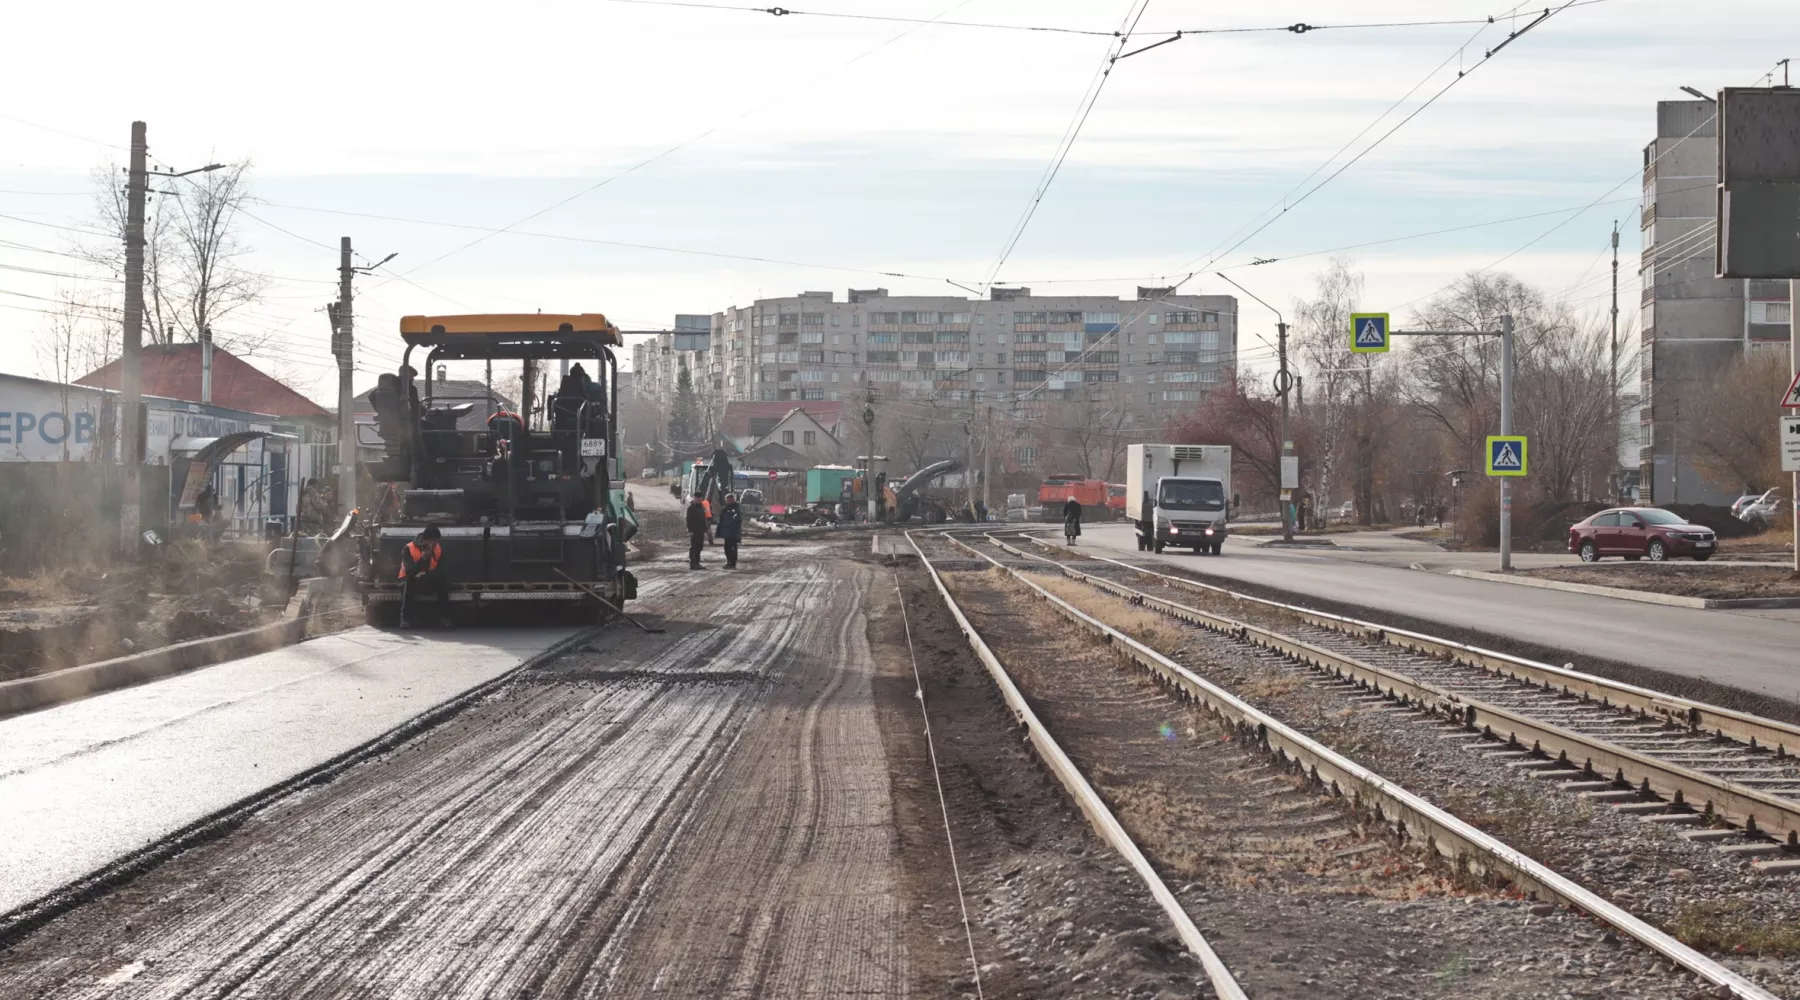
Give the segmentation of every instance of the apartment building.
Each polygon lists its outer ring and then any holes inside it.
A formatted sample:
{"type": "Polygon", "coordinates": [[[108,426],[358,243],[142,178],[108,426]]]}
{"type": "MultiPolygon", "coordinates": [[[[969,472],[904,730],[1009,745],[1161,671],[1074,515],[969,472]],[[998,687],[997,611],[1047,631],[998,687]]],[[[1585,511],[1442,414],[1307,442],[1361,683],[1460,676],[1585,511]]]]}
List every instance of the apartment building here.
{"type": "Polygon", "coordinates": [[[1112,296],[1034,296],[1027,288],[993,289],[988,300],[949,296],[895,296],[880,289],[851,289],[843,301],[830,292],[808,292],[727,309],[711,317],[710,341],[703,350],[679,351],[660,337],[634,347],[634,369],[640,372],[640,391],[652,393],[643,383],[654,380],[658,397],[671,395],[681,364],[688,364],[696,389],[717,403],[733,400],[782,401],[858,399],[870,391],[885,395],[928,394],[946,398],[1025,402],[1075,397],[1091,386],[1106,385],[1116,396],[1159,410],[1194,404],[1225,377],[1237,354],[1237,304],[1231,296],[1177,295],[1167,288],[1139,288],[1135,301],[1112,296]]]}
{"type": "Polygon", "coordinates": [[[1684,389],[1709,381],[1734,357],[1753,350],[1788,350],[1790,309],[1787,282],[1715,278],[1717,156],[1716,105],[1709,100],[1659,101],[1656,138],[1644,148],[1641,276],[1640,427],[1639,464],[1642,502],[1729,503],[1744,483],[1708,483],[1681,455],[1680,410],[1684,389]]]}

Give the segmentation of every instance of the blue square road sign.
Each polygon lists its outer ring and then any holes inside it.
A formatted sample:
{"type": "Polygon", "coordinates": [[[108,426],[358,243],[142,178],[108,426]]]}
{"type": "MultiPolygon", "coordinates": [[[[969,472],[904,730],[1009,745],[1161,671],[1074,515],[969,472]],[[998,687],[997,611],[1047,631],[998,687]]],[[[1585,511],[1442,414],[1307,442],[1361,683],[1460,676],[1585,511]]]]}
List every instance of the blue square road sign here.
{"type": "Polygon", "coordinates": [[[1379,353],[1388,352],[1390,345],[1390,315],[1385,313],[1352,313],[1351,318],[1351,327],[1350,350],[1354,353],[1379,353]]]}
{"type": "Polygon", "coordinates": [[[1528,465],[1528,445],[1526,436],[1520,435],[1510,436],[1487,436],[1486,441],[1486,475],[1493,477],[1522,477],[1527,475],[1528,465]]]}

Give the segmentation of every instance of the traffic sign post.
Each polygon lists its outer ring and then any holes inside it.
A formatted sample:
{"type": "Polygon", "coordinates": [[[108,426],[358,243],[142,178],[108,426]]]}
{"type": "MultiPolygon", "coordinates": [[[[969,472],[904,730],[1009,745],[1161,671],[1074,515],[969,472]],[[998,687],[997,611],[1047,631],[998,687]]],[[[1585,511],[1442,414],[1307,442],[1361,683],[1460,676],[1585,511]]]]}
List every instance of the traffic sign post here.
{"type": "MultiPolygon", "coordinates": [[[[1526,438],[1512,435],[1512,415],[1514,360],[1514,322],[1510,314],[1500,317],[1500,330],[1445,331],[1402,331],[1390,329],[1386,313],[1352,313],[1351,351],[1358,353],[1385,352],[1391,338],[1397,336],[1450,336],[1499,337],[1501,342],[1500,401],[1500,435],[1488,438],[1487,474],[1498,479],[1500,508],[1499,515],[1499,565],[1502,572],[1511,571],[1511,479],[1527,475],[1526,438]],[[1515,442],[1516,453],[1496,452],[1496,441],[1515,442]],[[1369,346],[1357,346],[1366,335],[1369,346]],[[1496,457],[1507,460],[1496,467],[1496,457]],[[1378,336],[1381,346],[1374,346],[1378,336]],[[1516,472],[1512,467],[1514,459],[1517,465],[1516,472]]],[[[1800,314],[1795,315],[1796,324],[1800,326],[1800,314]]],[[[1796,561],[1800,564],[1800,553],[1796,553],[1796,561]]],[[[1800,486],[1800,475],[1795,480],[1800,486]]],[[[1795,519],[1800,523],[1800,512],[1795,519]]]]}
{"type": "Polygon", "coordinates": [[[1779,435],[1782,471],[1800,473],[1800,415],[1790,415],[1779,420],[1779,435]]]}
{"type": "Polygon", "coordinates": [[[1527,436],[1487,436],[1486,441],[1486,474],[1491,477],[1525,477],[1528,471],[1528,445],[1527,436]]]}
{"type": "Polygon", "coordinates": [[[1351,318],[1351,328],[1350,349],[1352,353],[1387,353],[1390,348],[1390,315],[1386,313],[1352,313],[1351,318]]]}

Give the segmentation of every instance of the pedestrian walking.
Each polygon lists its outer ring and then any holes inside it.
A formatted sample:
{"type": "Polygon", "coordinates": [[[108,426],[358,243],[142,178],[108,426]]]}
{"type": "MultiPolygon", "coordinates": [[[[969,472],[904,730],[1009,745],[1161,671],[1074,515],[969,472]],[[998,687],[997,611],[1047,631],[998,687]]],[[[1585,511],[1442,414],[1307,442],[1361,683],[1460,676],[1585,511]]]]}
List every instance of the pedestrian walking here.
{"type": "Polygon", "coordinates": [[[738,553],[742,534],[742,512],[735,494],[726,494],[716,531],[717,536],[723,544],[726,569],[736,569],[738,553]]]}
{"type": "Polygon", "coordinates": [[[1066,501],[1063,508],[1064,533],[1068,544],[1073,545],[1081,533],[1082,505],[1073,497],[1069,497],[1066,501]]]}
{"type": "Polygon", "coordinates": [[[1436,525],[1439,529],[1443,527],[1446,514],[1446,505],[1440,502],[1435,507],[1436,525]]]}
{"type": "Polygon", "coordinates": [[[399,577],[402,584],[401,628],[418,627],[417,606],[424,597],[435,597],[437,605],[437,625],[450,628],[450,590],[446,572],[442,566],[441,532],[436,525],[428,525],[402,550],[399,577]]]}
{"type": "Polygon", "coordinates": [[[690,570],[697,570],[701,568],[700,555],[706,544],[708,526],[705,509],[699,497],[691,497],[686,512],[686,527],[690,537],[689,552],[690,570]]]}

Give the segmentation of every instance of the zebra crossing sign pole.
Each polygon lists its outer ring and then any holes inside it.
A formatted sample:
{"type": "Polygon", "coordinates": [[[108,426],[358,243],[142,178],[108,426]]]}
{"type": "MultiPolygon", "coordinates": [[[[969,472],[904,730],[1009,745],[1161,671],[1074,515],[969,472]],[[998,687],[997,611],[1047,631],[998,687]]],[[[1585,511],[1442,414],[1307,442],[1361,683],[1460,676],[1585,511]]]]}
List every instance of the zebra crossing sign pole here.
{"type": "Polygon", "coordinates": [[[1388,313],[1352,313],[1349,349],[1354,353],[1387,353],[1392,338],[1402,336],[1437,337],[1498,337],[1501,344],[1500,399],[1500,435],[1487,438],[1486,466],[1488,475],[1497,478],[1499,490],[1499,565],[1502,572],[1510,571],[1512,562],[1511,479],[1527,475],[1528,458],[1526,437],[1513,435],[1512,414],[1514,364],[1514,320],[1510,315],[1501,316],[1498,330],[1437,330],[1403,331],[1391,329],[1388,313]]]}

